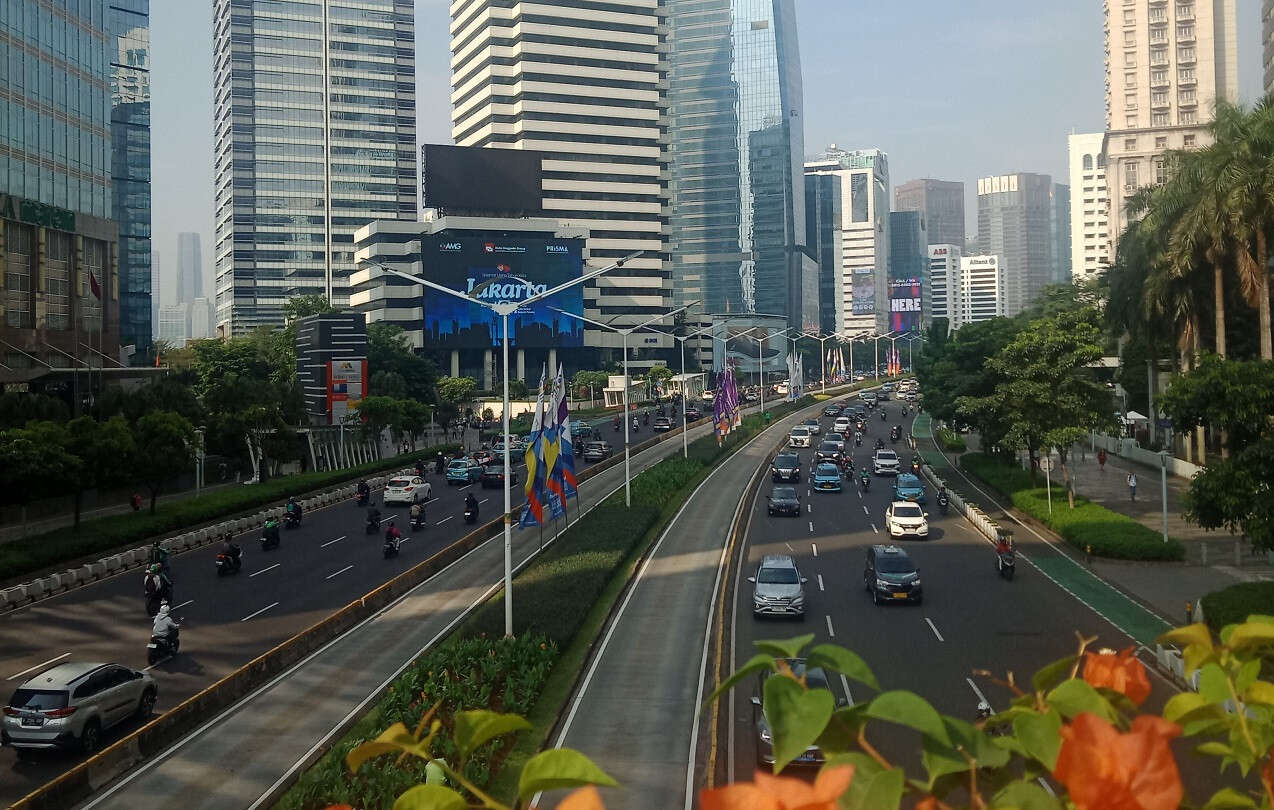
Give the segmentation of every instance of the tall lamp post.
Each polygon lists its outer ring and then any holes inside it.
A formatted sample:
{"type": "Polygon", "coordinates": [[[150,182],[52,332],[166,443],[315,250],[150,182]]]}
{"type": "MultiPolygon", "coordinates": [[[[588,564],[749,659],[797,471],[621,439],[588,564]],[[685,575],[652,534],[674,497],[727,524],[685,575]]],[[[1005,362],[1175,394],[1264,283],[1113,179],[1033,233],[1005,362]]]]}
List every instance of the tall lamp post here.
{"type": "MultiPolygon", "coordinates": [[[[509,344],[508,317],[521,307],[552,296],[569,288],[584,283],[623,265],[642,254],[642,250],[624,257],[603,268],[589,269],[577,278],[517,301],[487,302],[420,277],[390,268],[377,262],[364,260],[365,264],[381,268],[383,272],[486,308],[502,318],[502,351],[504,367],[503,393],[504,475],[504,547],[505,631],[507,637],[513,637],[511,537],[512,511],[510,482],[511,476],[508,436],[510,431],[509,344]]],[[[497,279],[474,288],[471,292],[475,296],[497,279]]],[[[534,288],[525,279],[514,279],[533,293],[534,288]]]]}
{"type": "MultiPolygon", "coordinates": [[[[768,342],[772,332],[764,327],[752,326],[738,336],[745,336],[758,342],[758,363],[760,399],[759,403],[761,416],[764,420],[765,408],[764,358],[763,353],[764,343],[768,342]],[[764,333],[762,337],[758,338],[746,333],[758,330],[764,333]]],[[[728,348],[728,333],[727,335],[727,350],[728,348]]],[[[785,334],[786,331],[776,334],[785,334]]],[[[724,322],[729,324],[728,319],[724,322]]]]}
{"type": "MultiPolygon", "coordinates": [[[[826,393],[826,356],[825,345],[826,341],[835,338],[848,339],[845,335],[835,332],[821,337],[816,334],[804,333],[803,331],[802,336],[819,341],[820,345],[820,351],[822,382],[822,393],[826,393]]],[[[852,364],[852,341],[851,344],[851,366],[850,370],[851,378],[853,373],[852,364]]]]}
{"type": "Polygon", "coordinates": [[[683,336],[674,335],[662,330],[657,330],[652,327],[645,327],[651,331],[655,331],[672,337],[680,343],[682,390],[683,401],[681,410],[682,416],[683,458],[688,458],[688,446],[686,408],[687,404],[686,393],[686,381],[687,375],[685,353],[685,345],[688,339],[707,333],[712,333],[715,327],[711,325],[683,336]]]}
{"type": "MultiPolygon", "coordinates": [[[[634,332],[647,327],[665,318],[688,309],[700,302],[694,301],[689,304],[648,319],[634,326],[620,328],[553,307],[555,311],[579,320],[621,334],[623,349],[623,373],[624,381],[623,400],[624,446],[625,492],[626,506],[631,506],[630,473],[629,385],[628,360],[628,337],[634,332]]],[[[683,424],[684,422],[684,401],[683,403],[683,424]]]]}
{"type": "Polygon", "coordinates": [[[921,333],[914,333],[904,338],[908,346],[908,364],[914,373],[914,343],[917,341],[927,340],[926,336],[921,333]]]}

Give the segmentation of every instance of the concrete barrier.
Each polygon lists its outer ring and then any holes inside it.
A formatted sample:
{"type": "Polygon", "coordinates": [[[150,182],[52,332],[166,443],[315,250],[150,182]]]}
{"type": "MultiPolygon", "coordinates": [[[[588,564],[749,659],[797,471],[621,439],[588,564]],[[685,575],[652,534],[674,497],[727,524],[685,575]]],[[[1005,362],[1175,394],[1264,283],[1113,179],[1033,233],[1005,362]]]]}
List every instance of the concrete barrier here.
{"type": "Polygon", "coordinates": [[[0,602],[2,602],[8,607],[14,607],[22,604],[27,600],[26,591],[26,585],[19,585],[0,591],[0,602]]]}

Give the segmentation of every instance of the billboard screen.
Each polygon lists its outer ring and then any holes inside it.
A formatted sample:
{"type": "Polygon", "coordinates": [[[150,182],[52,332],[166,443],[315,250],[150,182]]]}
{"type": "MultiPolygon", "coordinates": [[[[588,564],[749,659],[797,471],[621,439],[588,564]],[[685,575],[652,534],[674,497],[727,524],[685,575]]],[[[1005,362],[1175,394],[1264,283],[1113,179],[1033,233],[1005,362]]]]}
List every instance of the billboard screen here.
{"type": "Polygon", "coordinates": [[[896,332],[920,332],[923,309],[922,305],[921,278],[899,278],[890,280],[889,287],[890,309],[890,330],[896,332]]]}
{"type": "MultiPolygon", "coordinates": [[[[422,256],[426,269],[426,279],[491,303],[521,300],[532,294],[517,279],[527,280],[538,293],[579,277],[582,273],[584,240],[515,235],[500,237],[458,237],[445,231],[428,238],[434,243],[422,245],[422,256]]],[[[500,318],[490,309],[426,288],[424,295],[424,323],[426,347],[443,350],[489,348],[498,345],[502,336],[500,318]]],[[[583,314],[583,285],[577,285],[540,302],[521,307],[509,317],[511,348],[572,348],[583,346],[584,323],[550,308],[554,307],[576,314],[583,314]]]]}
{"type": "Polygon", "coordinates": [[[854,268],[852,272],[852,315],[869,315],[875,312],[874,268],[869,266],[864,268],[854,268]]]}
{"type": "Polygon", "coordinates": [[[757,374],[763,359],[766,376],[785,371],[789,341],[777,334],[787,325],[783,319],[763,316],[739,316],[727,325],[713,329],[713,347],[714,369],[720,371],[723,367],[723,360],[735,368],[737,372],[747,375],[757,374]],[[758,345],[757,337],[766,336],[758,345]],[[726,351],[723,359],[722,346],[726,351]]]}
{"type": "Polygon", "coordinates": [[[328,411],[330,415],[330,424],[341,424],[350,412],[350,405],[364,398],[367,387],[368,367],[368,360],[343,360],[327,362],[327,389],[328,411]]]}
{"type": "Polygon", "coordinates": [[[542,155],[538,151],[450,146],[427,144],[422,147],[421,173],[424,207],[456,212],[467,211],[500,212],[539,212],[542,208],[542,155]]]}

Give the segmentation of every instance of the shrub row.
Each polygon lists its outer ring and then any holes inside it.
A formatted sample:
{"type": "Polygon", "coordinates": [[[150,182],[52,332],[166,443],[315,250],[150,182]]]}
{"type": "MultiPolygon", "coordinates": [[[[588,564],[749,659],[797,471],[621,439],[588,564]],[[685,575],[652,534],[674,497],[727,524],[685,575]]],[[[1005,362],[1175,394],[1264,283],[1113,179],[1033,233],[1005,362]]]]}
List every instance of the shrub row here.
{"type": "Polygon", "coordinates": [[[113,515],[82,522],[78,533],[68,527],[0,544],[0,582],[85,557],[98,556],[122,547],[139,545],[150,539],[174,532],[187,530],[295,496],[323,489],[377,473],[412,465],[419,459],[431,459],[439,453],[455,452],[458,445],[443,445],[340,470],[307,473],[277,478],[262,483],[221,489],[199,496],[159,504],[153,515],[146,511],[113,515]]]}
{"type": "Polygon", "coordinates": [[[1200,601],[1205,621],[1213,631],[1219,633],[1222,628],[1230,624],[1245,622],[1252,615],[1274,615],[1274,582],[1260,581],[1239,583],[1205,595],[1200,601]]]}
{"type": "Polygon", "coordinates": [[[1184,548],[1179,541],[1170,538],[1166,544],[1161,535],[1131,518],[1077,496],[1074,509],[1068,508],[1066,488],[1058,483],[1052,486],[1052,515],[1048,508],[1049,490],[1034,483],[1026,471],[986,454],[976,453],[961,456],[960,465],[1011,499],[1013,506],[1043,523],[1078,549],[1091,548],[1093,555],[1116,559],[1148,561],[1184,560],[1184,548]]]}
{"type": "MultiPolygon", "coordinates": [[[[344,757],[362,742],[373,739],[385,728],[399,721],[414,731],[430,706],[441,703],[436,717],[445,729],[435,753],[443,759],[454,763],[456,751],[450,733],[456,712],[479,709],[527,714],[557,658],[559,648],[541,636],[528,634],[512,639],[471,639],[453,638],[421,656],[403,673],[372,711],[301,779],[275,807],[284,810],[316,810],[334,804],[348,804],[364,810],[390,810],[401,793],[425,780],[424,761],[411,757],[398,764],[395,757],[380,757],[365,764],[357,774],[350,774],[344,757]]],[[[465,776],[484,789],[512,741],[507,737],[478,749],[466,766],[465,776]]]]}
{"type": "Polygon", "coordinates": [[[935,435],[941,447],[945,450],[952,452],[962,453],[966,451],[967,446],[963,438],[956,432],[948,428],[940,428],[936,431],[935,435]]]}

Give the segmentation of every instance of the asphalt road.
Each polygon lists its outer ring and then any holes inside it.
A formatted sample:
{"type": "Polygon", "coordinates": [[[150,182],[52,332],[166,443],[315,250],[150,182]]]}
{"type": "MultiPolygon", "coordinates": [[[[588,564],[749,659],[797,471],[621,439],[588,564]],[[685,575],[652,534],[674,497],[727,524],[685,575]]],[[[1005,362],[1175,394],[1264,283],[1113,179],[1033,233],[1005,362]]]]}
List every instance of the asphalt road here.
{"type": "MultiPolygon", "coordinates": [[[[141,571],[132,570],[0,616],[0,678],[10,690],[47,667],[70,660],[106,661],[149,670],[159,685],[158,711],[164,711],[448,545],[474,528],[463,521],[463,498],[471,491],[479,497],[480,521],[488,521],[502,513],[502,490],[449,486],[431,472],[432,498],[425,505],[428,525],[421,531],[410,530],[407,505],[382,505],[379,493],[374,497],[385,521],[393,517],[407,541],[396,559],[382,559],[382,534],[368,535],[364,529],[366,510],[347,502],[306,513],[300,528],[282,531],[280,548],[262,551],[258,531],[235,538],[245,552],[240,573],[218,578],[214,564],[218,543],[173,557],[171,564],[174,583],[174,614],[183,625],[181,654],[172,659],[147,668],[146,649],[152,623],[144,608],[141,571]]],[[[19,762],[11,748],[0,749],[0,806],[9,804],[81,760],[78,754],[53,752],[30,762],[19,762]]],[[[604,438],[622,453],[622,435],[617,441],[608,423],[600,425],[604,438]]],[[[106,744],[136,725],[132,721],[106,736],[106,744]]],[[[632,437],[635,443],[651,438],[650,427],[644,427],[632,437]]],[[[514,489],[514,505],[521,504],[520,487],[514,489]]],[[[578,472],[592,466],[577,458],[578,472]]]]}

